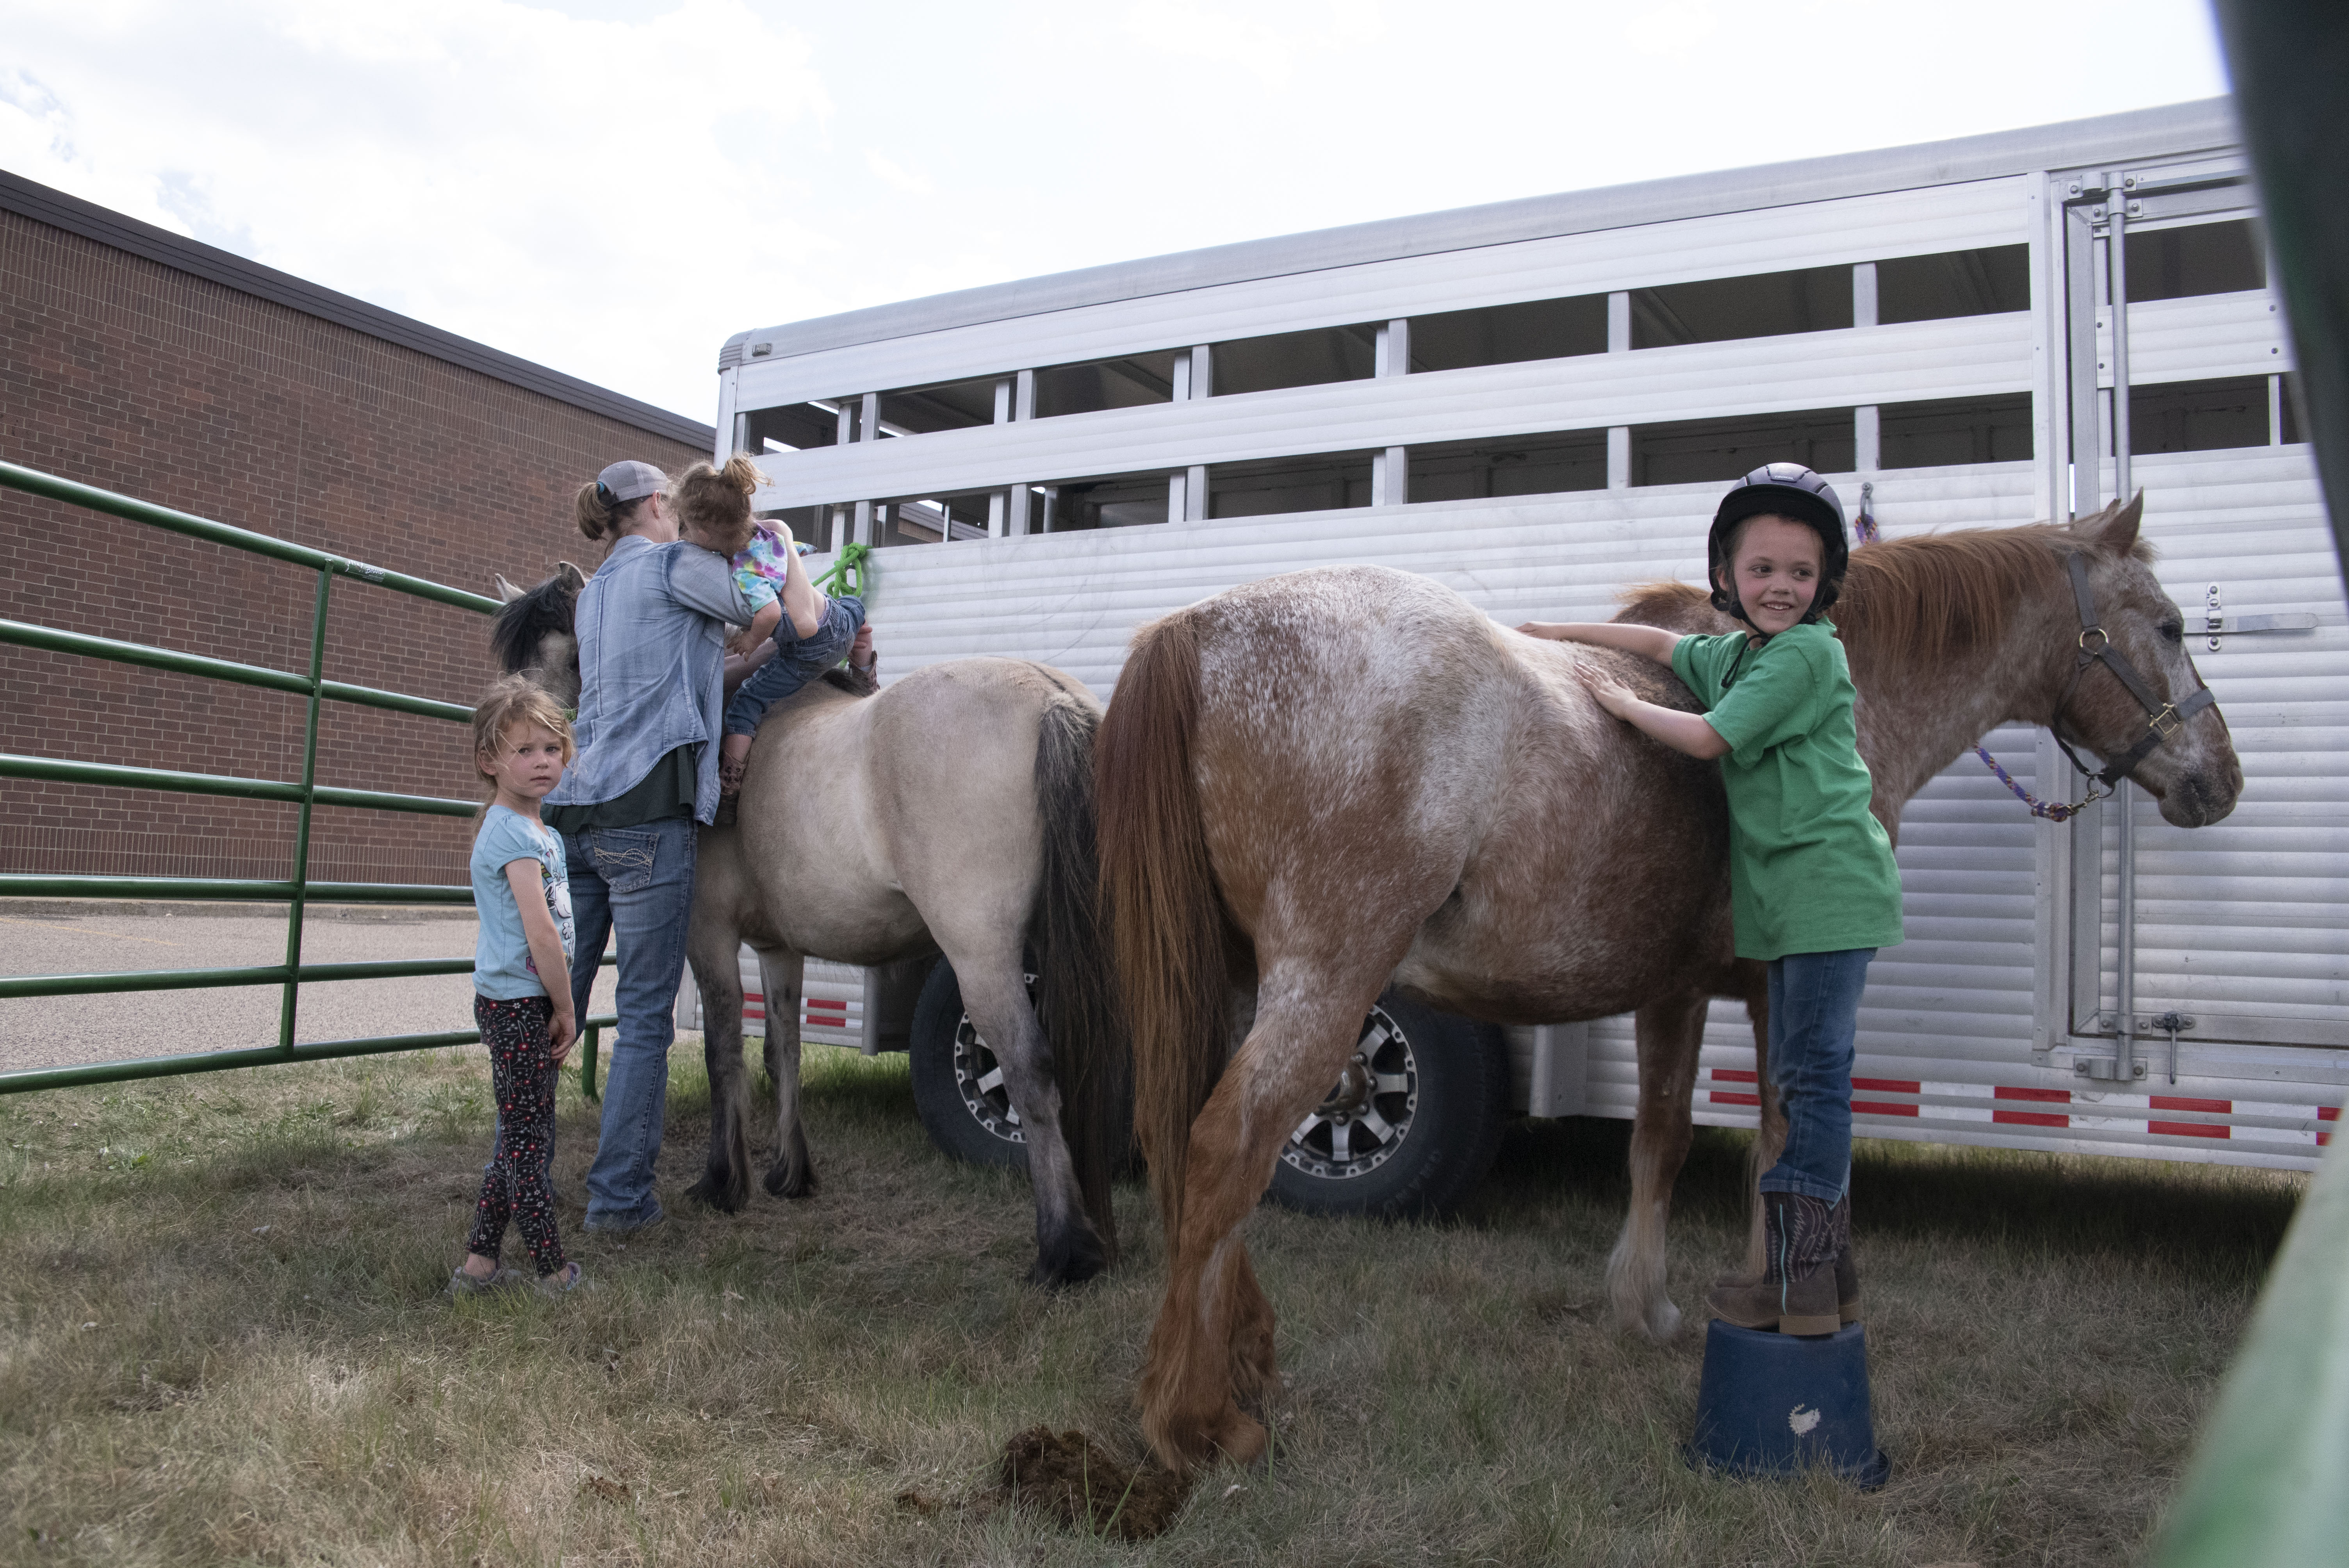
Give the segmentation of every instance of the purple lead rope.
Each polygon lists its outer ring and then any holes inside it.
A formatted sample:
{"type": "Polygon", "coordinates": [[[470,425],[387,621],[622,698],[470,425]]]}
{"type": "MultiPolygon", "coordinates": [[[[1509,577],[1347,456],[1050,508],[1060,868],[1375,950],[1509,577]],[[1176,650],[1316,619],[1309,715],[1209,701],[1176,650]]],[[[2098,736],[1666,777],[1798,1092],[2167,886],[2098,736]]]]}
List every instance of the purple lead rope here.
{"type": "Polygon", "coordinates": [[[2103,797],[2093,792],[2080,802],[2069,804],[2044,802],[2019,785],[2009,773],[1983,747],[1977,745],[1972,749],[1994,775],[2018,799],[2028,806],[2033,816],[2061,823],[2075,816],[2087,805],[2103,797]]]}

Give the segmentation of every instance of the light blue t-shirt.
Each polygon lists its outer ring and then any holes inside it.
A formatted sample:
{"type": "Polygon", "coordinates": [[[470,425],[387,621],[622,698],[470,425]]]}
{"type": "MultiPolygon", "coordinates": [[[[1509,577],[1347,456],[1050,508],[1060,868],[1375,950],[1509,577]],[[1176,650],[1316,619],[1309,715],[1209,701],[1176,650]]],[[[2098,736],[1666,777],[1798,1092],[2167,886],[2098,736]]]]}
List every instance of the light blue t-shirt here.
{"type": "Polygon", "coordinates": [[[564,846],[557,832],[494,802],[484,812],[471,857],[470,869],[479,920],[474,985],[478,994],[497,1000],[551,995],[532,957],[506,866],[516,861],[535,861],[541,868],[540,885],[558,933],[566,964],[574,953],[574,928],[564,846]]]}

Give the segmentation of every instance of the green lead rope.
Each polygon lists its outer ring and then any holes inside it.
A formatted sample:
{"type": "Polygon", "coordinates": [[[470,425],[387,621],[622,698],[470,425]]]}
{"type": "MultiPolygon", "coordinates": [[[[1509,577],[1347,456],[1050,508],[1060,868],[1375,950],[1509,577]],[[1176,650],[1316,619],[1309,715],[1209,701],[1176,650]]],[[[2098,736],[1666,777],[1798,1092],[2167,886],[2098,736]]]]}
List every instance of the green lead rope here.
{"type": "Polygon", "coordinates": [[[813,586],[832,597],[844,593],[863,600],[867,596],[868,574],[867,558],[871,553],[871,546],[851,542],[843,546],[834,562],[823,574],[813,579],[813,586]]]}

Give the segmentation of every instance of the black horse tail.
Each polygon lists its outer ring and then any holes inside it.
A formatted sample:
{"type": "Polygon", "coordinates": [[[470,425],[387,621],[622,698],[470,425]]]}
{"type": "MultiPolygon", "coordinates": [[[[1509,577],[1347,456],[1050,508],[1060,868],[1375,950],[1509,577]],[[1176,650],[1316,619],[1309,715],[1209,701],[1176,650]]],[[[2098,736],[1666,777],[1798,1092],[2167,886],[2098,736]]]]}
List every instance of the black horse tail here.
{"type": "Polygon", "coordinates": [[[1043,830],[1043,874],[1031,931],[1038,955],[1038,1009],[1061,1099],[1062,1127],[1083,1204],[1110,1259],[1117,1254],[1111,1184],[1131,1145],[1131,1066],[1125,1026],[1112,988],[1099,913],[1093,756],[1098,713],[1072,696],[1061,696],[1044,709],[1034,772],[1043,830]]]}

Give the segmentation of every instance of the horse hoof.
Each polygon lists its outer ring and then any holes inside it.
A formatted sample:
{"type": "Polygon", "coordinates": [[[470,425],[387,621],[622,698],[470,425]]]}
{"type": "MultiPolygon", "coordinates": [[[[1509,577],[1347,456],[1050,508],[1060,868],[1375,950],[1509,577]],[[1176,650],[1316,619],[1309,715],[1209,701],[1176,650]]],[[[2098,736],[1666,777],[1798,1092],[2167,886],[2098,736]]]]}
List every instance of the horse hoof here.
{"type": "Polygon", "coordinates": [[[1039,1256],[1029,1275],[1030,1284],[1050,1289],[1081,1284],[1101,1274],[1106,1266],[1105,1252],[1097,1236],[1088,1230],[1072,1229],[1052,1245],[1040,1246],[1039,1256]]]}
{"type": "Polygon", "coordinates": [[[688,1189],[688,1197],[706,1206],[730,1214],[740,1212],[747,1204],[747,1189],[743,1183],[728,1181],[716,1172],[710,1172],[688,1189]]]}
{"type": "Polygon", "coordinates": [[[769,1195],[788,1199],[799,1199],[812,1195],[818,1187],[812,1163],[803,1163],[795,1170],[784,1164],[780,1163],[770,1168],[763,1180],[763,1185],[769,1195]]]}
{"type": "Polygon", "coordinates": [[[1647,1336],[1659,1344],[1669,1342],[1678,1334],[1683,1315],[1671,1300],[1660,1298],[1649,1310],[1644,1326],[1647,1336]]]}

